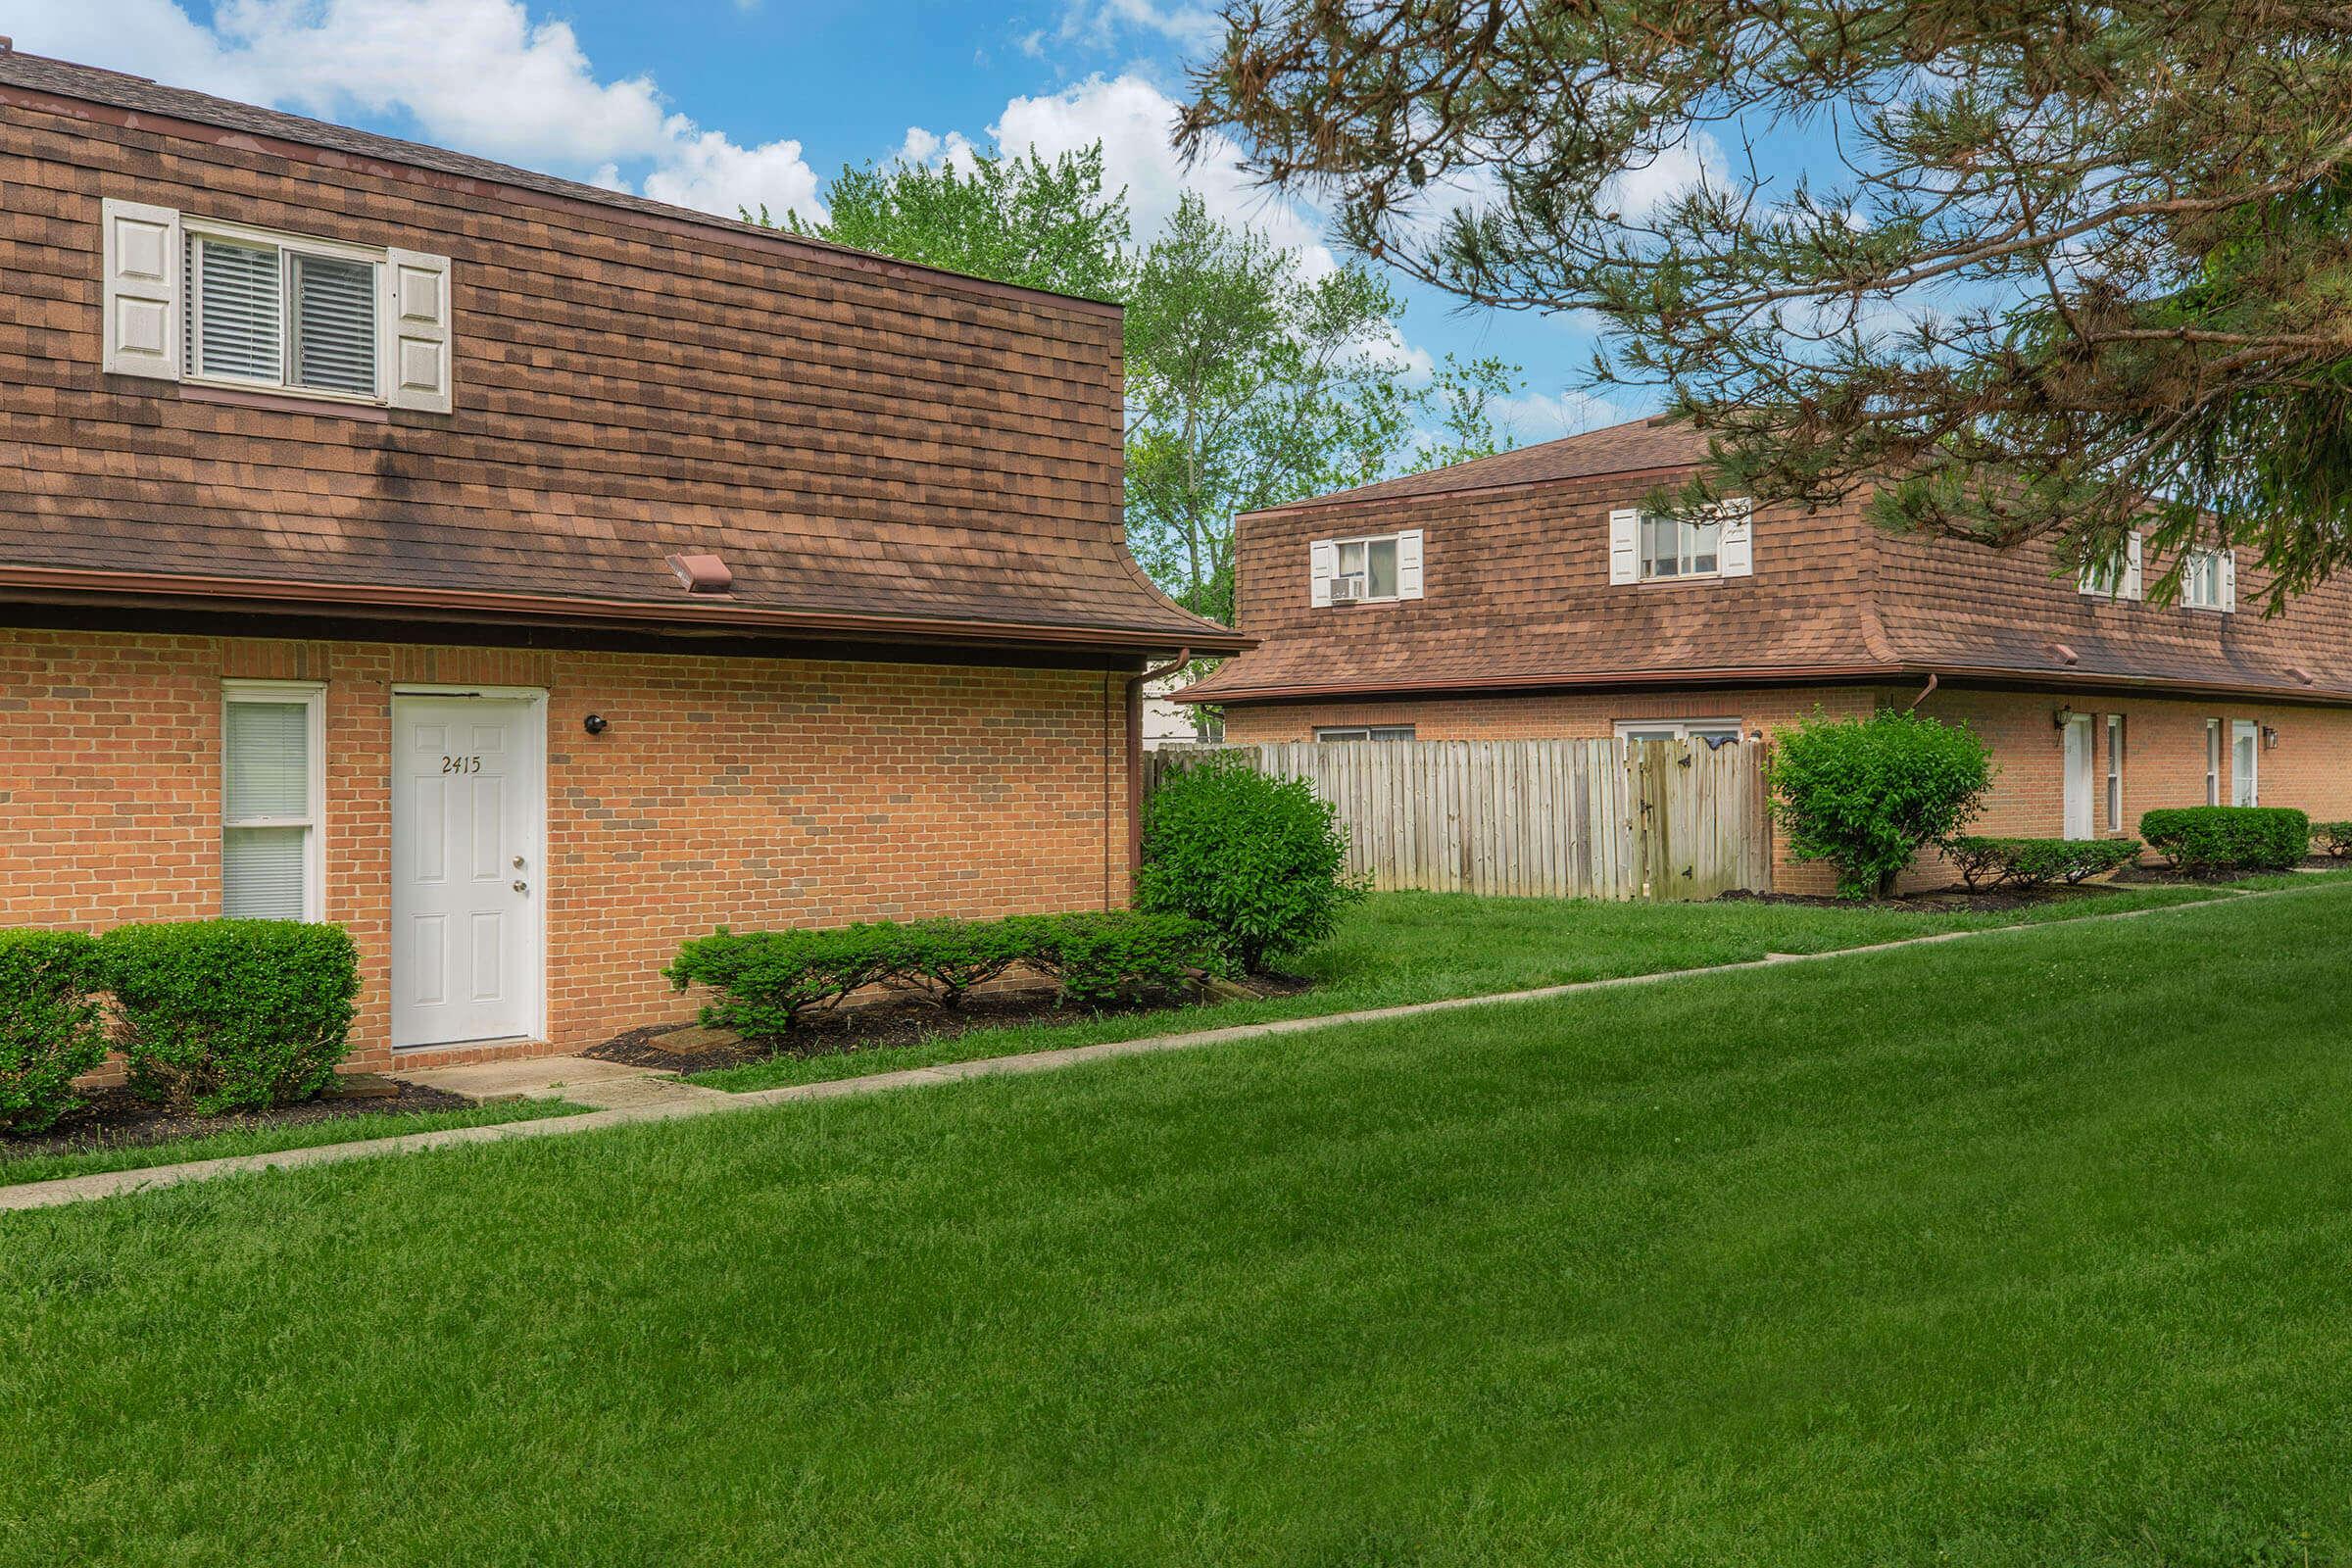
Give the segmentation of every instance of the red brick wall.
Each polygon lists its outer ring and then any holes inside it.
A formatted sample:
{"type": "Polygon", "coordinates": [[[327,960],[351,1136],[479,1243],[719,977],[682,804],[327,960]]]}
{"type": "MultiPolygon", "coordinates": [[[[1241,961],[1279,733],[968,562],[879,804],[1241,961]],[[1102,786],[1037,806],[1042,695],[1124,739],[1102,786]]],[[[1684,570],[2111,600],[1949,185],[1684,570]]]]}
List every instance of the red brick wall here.
{"type": "MultiPolygon", "coordinates": [[[[542,687],[549,695],[547,925],[549,1043],[568,1050],[691,1011],[658,975],[682,940],[726,922],[744,928],[899,917],[1103,907],[1126,899],[1124,677],[1094,672],[0,630],[0,924],[99,928],[130,919],[203,918],[220,912],[220,683],[224,676],[326,681],[326,916],[349,927],[362,950],[364,988],[354,1065],[388,1064],[390,688],[397,681],[542,687]],[[587,737],[580,721],[592,710],[611,721],[605,735],[587,737]]],[[[402,1060],[448,1060],[465,1053],[434,1052],[402,1060]]]]}

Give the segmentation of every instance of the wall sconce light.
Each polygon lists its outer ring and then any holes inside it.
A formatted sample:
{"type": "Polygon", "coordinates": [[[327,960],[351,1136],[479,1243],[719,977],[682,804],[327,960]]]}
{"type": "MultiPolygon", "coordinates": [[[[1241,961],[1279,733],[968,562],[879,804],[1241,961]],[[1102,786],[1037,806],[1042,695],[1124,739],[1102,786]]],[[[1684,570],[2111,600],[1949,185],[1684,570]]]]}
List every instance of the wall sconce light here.
{"type": "Polygon", "coordinates": [[[2061,733],[2066,729],[2074,716],[2074,711],[2070,706],[2063,705],[2053,711],[2053,728],[2061,733]]]}
{"type": "Polygon", "coordinates": [[[587,734],[594,736],[603,734],[609,728],[609,721],[600,713],[591,712],[583,719],[583,727],[587,734]]]}
{"type": "Polygon", "coordinates": [[[2278,743],[2278,732],[2275,727],[2265,726],[2260,730],[2265,751],[2276,749],[2278,743]]]}

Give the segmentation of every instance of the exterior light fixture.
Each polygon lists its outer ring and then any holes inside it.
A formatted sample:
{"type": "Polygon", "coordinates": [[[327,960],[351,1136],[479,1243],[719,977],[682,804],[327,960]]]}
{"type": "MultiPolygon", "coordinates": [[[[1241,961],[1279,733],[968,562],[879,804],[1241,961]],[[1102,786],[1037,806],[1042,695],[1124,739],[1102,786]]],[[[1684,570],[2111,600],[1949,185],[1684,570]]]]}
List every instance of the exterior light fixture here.
{"type": "Polygon", "coordinates": [[[600,735],[608,729],[609,721],[600,713],[591,712],[583,719],[583,729],[591,736],[600,735]]]}

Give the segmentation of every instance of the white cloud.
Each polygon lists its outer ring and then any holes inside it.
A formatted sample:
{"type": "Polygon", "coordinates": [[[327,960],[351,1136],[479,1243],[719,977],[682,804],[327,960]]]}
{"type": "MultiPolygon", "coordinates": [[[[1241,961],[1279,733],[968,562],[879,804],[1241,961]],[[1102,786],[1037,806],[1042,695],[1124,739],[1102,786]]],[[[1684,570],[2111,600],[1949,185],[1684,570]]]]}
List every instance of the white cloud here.
{"type": "Polygon", "coordinates": [[[1644,161],[1616,174],[1600,188],[1598,206],[1602,212],[1617,212],[1630,221],[1642,221],[1696,184],[1722,182],[1727,159],[1719,142],[1704,130],[1690,129],[1675,141],[1653,151],[1644,161]]]}
{"type": "Polygon", "coordinates": [[[1260,229],[1279,244],[1300,251],[1308,275],[1321,275],[1338,266],[1313,214],[1255,185],[1236,168],[1240,150],[1219,137],[1188,170],[1169,141],[1179,106],[1156,86],[1131,74],[1114,77],[1093,76],[1057,94],[1013,98],[988,131],[1002,149],[1013,153],[1033,149],[1048,159],[1101,142],[1103,147],[1106,185],[1126,188],[1137,240],[1148,243],[1172,216],[1184,191],[1199,193],[1212,218],[1260,229]]]}
{"type": "Polygon", "coordinates": [[[1141,32],[1175,45],[1194,55],[1204,50],[1222,38],[1225,27],[1215,8],[1203,5],[1155,3],[1152,0],[1067,0],[1056,31],[1059,41],[1099,48],[1111,48],[1124,33],[1141,32]]]}
{"type": "Polygon", "coordinates": [[[1522,444],[1535,444],[1629,421],[1642,415],[1594,394],[1570,389],[1559,393],[1533,392],[1497,399],[1491,405],[1495,417],[1522,444]]]}
{"type": "Polygon", "coordinates": [[[565,22],[533,20],[522,0],[224,0],[207,27],[172,0],[16,0],[9,19],[20,47],[329,119],[404,117],[423,139],[488,157],[628,188],[624,171],[638,169],[647,195],[732,216],[738,206],[811,207],[817,182],[795,140],[746,148],[669,109],[650,76],[601,78],[565,22]]]}

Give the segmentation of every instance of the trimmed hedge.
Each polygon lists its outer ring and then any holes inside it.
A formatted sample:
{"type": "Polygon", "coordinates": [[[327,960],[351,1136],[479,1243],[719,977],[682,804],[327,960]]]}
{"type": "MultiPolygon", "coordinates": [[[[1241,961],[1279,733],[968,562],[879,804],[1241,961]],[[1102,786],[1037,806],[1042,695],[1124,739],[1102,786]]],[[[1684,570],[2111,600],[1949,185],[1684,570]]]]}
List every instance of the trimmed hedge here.
{"type": "Polygon", "coordinates": [[[2246,807],[2199,807],[2146,811],[2140,821],[2141,834],[2151,846],[2181,870],[2287,870],[2300,863],[2309,853],[2311,829],[2307,813],[2293,808],[2246,807]]]}
{"type": "Polygon", "coordinates": [[[73,1080],[102,1063],[108,1049],[102,1009],[97,1000],[97,943],[88,935],[74,931],[0,930],[0,1133],[42,1132],[81,1102],[73,1093],[73,1080]]]}
{"type": "Polygon", "coordinates": [[[2352,858],[2352,821],[2329,821],[2311,824],[2312,841],[2328,856],[2338,858],[2352,858]]]}
{"type": "Polygon", "coordinates": [[[1248,755],[1210,753],[1170,769],[1146,805],[1142,823],[1143,862],[1135,883],[1137,908],[1188,916],[1213,930],[1222,949],[1245,970],[1259,970],[1270,956],[1299,952],[1331,937],[1346,906],[1363,896],[1364,888],[1346,875],[1348,841],[1333,805],[1317,797],[1308,779],[1260,774],[1248,755]]]}
{"type": "Polygon", "coordinates": [[[1973,836],[1951,837],[1937,847],[1971,889],[1998,886],[2036,887],[2058,880],[2074,886],[2086,878],[2131,864],[2144,846],[2136,839],[2080,840],[1973,836]]]}
{"type": "Polygon", "coordinates": [[[718,993],[720,1002],[704,1009],[704,1019],[759,1038],[789,1034],[812,1013],[831,1009],[861,989],[877,985],[929,996],[950,1007],[959,1006],[970,989],[1021,964],[1055,979],[1063,1001],[1090,1006],[1144,991],[1164,990],[1220,968],[1216,946],[1207,928],[1185,916],[1129,910],[1014,917],[994,921],[870,922],[833,929],[737,933],[725,929],[686,943],[664,973],[678,991],[699,983],[718,993]]]}
{"type": "Polygon", "coordinates": [[[310,1099],[326,1087],[346,1054],[359,982],[356,948],[338,925],[226,919],[122,926],[99,939],[100,970],[125,1027],[122,1043],[133,1092],[179,1111],[210,1115],[235,1108],[276,1106],[310,1099]]]}

